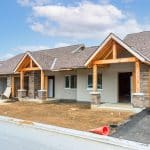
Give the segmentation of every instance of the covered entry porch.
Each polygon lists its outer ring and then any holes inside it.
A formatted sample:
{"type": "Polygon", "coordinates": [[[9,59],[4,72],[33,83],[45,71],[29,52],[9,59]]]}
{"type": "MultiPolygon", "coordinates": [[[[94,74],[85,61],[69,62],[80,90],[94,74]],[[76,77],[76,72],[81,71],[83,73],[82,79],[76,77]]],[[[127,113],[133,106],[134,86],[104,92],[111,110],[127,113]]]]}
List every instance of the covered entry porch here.
{"type": "MultiPolygon", "coordinates": [[[[46,100],[47,98],[47,91],[48,87],[47,82],[48,82],[48,78],[49,77],[45,76],[45,72],[44,72],[39,64],[37,64],[35,60],[29,55],[31,54],[26,54],[23,58],[21,62],[18,65],[15,70],[15,73],[19,73],[18,80],[20,80],[16,83],[18,83],[18,88],[20,89],[15,89],[16,92],[17,90],[17,94],[16,94],[19,100],[23,100],[27,99],[34,100],[46,100]]],[[[15,80],[14,83],[15,84],[15,80]]],[[[17,86],[13,86],[15,87],[17,86]]]]}
{"type": "MultiPolygon", "coordinates": [[[[102,103],[103,93],[104,93],[111,96],[110,92],[111,93],[115,94],[115,98],[112,103],[126,103],[131,104],[136,107],[136,102],[139,100],[143,99],[143,93],[141,93],[141,82],[140,84],[141,78],[140,76],[141,72],[141,66],[142,62],[141,61],[129,47],[119,39],[113,35],[108,36],[106,39],[95,53],[87,62],[85,65],[93,70],[93,91],[90,93],[92,98],[92,102],[91,100],[92,105],[98,105],[102,103]],[[105,79],[105,81],[103,81],[104,85],[108,85],[106,86],[101,89],[103,90],[99,92],[98,87],[97,75],[99,70],[102,70],[103,79],[105,79]],[[115,78],[112,78],[113,74],[114,76],[114,70],[116,75],[115,78]],[[128,64],[132,68],[127,68],[128,64]],[[120,69],[121,65],[123,67],[125,67],[120,69]],[[107,79],[106,81],[106,76],[104,75],[107,75],[107,79]],[[110,69],[110,68],[114,69],[115,70],[110,69]]],[[[106,97],[110,99],[111,99],[111,97],[105,96],[106,97]]]]}

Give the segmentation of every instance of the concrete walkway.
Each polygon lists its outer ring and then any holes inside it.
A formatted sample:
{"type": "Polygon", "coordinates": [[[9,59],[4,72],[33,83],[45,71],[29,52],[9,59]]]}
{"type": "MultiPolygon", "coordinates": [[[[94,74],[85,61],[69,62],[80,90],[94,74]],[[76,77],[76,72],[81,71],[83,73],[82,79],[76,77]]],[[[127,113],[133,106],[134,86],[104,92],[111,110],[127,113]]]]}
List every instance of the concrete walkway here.
{"type": "Polygon", "coordinates": [[[115,137],[129,140],[143,143],[150,144],[150,110],[148,109],[146,109],[144,110],[138,114],[133,117],[130,121],[125,124],[121,126],[117,129],[116,133],[115,133],[111,136],[115,137]]]}
{"type": "Polygon", "coordinates": [[[118,111],[129,111],[134,113],[138,113],[142,111],[144,109],[139,108],[135,108],[130,104],[126,103],[128,104],[124,103],[117,103],[113,104],[109,103],[102,103],[104,104],[100,104],[100,105],[95,107],[95,109],[99,110],[106,109],[110,109],[118,111]]]}

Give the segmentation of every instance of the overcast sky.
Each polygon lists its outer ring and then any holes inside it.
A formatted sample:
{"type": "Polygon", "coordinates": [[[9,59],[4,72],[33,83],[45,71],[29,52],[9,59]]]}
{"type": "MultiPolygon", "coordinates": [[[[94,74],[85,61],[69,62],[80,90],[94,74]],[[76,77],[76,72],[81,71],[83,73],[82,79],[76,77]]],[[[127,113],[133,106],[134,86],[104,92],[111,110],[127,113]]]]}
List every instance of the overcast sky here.
{"type": "Polygon", "coordinates": [[[12,56],[25,51],[50,48],[64,46],[74,44],[83,43],[88,46],[95,45],[99,45],[106,37],[111,31],[116,34],[122,39],[126,34],[146,30],[150,30],[150,0],[91,0],[87,1],[83,0],[1,0],[0,11],[0,19],[1,17],[0,26],[0,59],[6,59],[12,56]]]}

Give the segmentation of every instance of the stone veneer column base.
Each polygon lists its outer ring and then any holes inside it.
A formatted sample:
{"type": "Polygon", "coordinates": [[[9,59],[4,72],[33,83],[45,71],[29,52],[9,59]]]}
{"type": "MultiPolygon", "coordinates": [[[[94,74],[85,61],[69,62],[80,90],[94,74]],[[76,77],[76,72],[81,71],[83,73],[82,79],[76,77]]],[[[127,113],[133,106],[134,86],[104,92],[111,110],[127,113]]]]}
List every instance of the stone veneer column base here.
{"type": "Polygon", "coordinates": [[[131,104],[135,107],[141,108],[145,107],[144,104],[145,106],[144,94],[142,93],[133,93],[132,95],[131,104]]]}
{"type": "Polygon", "coordinates": [[[47,90],[38,90],[38,99],[42,100],[46,100],[47,98],[47,90]]]}
{"type": "Polygon", "coordinates": [[[18,98],[22,98],[26,97],[26,93],[28,91],[24,89],[19,89],[18,92],[18,98]]]}
{"type": "Polygon", "coordinates": [[[100,92],[90,92],[91,96],[91,100],[92,98],[91,103],[91,109],[96,109],[97,107],[100,103],[101,95],[100,97],[100,92]]]}

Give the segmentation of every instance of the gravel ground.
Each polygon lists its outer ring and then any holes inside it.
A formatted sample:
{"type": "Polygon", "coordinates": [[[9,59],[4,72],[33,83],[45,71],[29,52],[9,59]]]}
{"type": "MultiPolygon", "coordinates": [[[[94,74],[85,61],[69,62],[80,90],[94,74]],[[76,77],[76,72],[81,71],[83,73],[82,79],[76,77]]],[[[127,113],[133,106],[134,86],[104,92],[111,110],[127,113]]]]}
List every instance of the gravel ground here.
{"type": "Polygon", "coordinates": [[[150,110],[148,109],[146,109],[144,110],[138,114],[133,117],[130,121],[123,125],[119,127],[116,131],[112,136],[115,137],[129,140],[133,141],[142,142],[140,143],[150,144],[150,110]]]}

